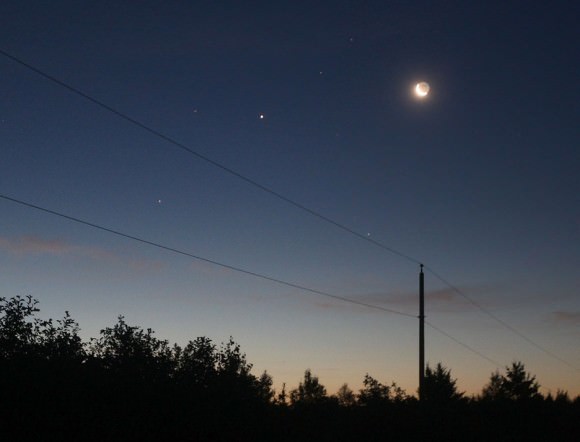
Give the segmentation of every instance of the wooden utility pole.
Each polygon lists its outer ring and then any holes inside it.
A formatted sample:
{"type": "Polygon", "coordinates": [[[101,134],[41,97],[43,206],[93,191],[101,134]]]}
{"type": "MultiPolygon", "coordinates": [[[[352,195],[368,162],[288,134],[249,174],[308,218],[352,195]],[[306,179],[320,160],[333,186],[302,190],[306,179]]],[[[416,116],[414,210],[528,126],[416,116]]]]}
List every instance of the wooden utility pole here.
{"type": "Polygon", "coordinates": [[[419,284],[419,294],[420,298],[419,303],[419,399],[423,400],[425,372],[425,351],[424,328],[424,322],[425,318],[424,311],[424,281],[423,264],[420,265],[419,284]]]}

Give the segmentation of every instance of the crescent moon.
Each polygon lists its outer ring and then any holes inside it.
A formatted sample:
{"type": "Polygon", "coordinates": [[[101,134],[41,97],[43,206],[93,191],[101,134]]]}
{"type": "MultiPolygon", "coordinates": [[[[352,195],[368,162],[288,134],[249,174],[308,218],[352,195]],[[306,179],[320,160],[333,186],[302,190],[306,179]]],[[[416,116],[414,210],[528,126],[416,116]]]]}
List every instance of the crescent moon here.
{"type": "Polygon", "coordinates": [[[428,95],[430,88],[429,84],[425,82],[421,82],[415,85],[415,92],[417,96],[422,97],[424,97],[428,95]]]}

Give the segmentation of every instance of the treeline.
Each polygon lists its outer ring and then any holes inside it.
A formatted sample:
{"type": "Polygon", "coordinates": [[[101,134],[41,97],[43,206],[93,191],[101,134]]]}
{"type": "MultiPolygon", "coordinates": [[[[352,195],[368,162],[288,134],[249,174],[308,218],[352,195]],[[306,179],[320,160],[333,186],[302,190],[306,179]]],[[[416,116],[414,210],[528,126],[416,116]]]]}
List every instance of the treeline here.
{"type": "Polygon", "coordinates": [[[156,337],[152,330],[128,325],[121,315],[115,325],[101,330],[99,337],[84,343],[79,336],[79,324],[67,314],[57,321],[39,319],[36,299],[29,297],[0,298],[0,440],[73,440],[246,441],[265,440],[272,441],[459,440],[463,441],[580,440],[580,396],[572,400],[564,390],[543,397],[536,380],[520,362],[513,362],[503,373],[494,372],[479,396],[469,397],[459,391],[449,369],[440,364],[427,368],[423,400],[419,401],[394,383],[384,384],[367,374],[359,391],[355,392],[345,384],[334,394],[329,394],[316,376],[308,369],[296,389],[274,392],[271,377],[266,371],[257,377],[237,342],[232,339],[218,346],[206,337],[199,337],[182,347],[156,337]]]}

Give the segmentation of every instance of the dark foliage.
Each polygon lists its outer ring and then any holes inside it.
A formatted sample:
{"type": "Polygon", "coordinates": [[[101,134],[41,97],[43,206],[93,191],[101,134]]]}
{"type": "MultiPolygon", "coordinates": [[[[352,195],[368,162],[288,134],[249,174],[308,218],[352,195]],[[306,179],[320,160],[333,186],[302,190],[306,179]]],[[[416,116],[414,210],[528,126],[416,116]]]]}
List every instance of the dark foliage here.
{"type": "Polygon", "coordinates": [[[328,400],[326,389],[319,381],[318,377],[312,375],[312,374],[309,368],[305,372],[303,381],[300,382],[298,388],[291,391],[290,394],[290,398],[291,404],[295,407],[307,405],[313,405],[320,404],[328,400]]]}
{"type": "Polygon", "coordinates": [[[85,344],[80,340],[78,324],[67,313],[58,321],[37,319],[37,301],[28,296],[8,299],[0,298],[0,441],[38,440],[81,441],[123,440],[188,441],[367,441],[436,440],[477,441],[578,440],[580,433],[580,397],[572,400],[562,390],[543,398],[534,377],[518,362],[507,368],[505,375],[494,373],[480,398],[467,399],[457,388],[449,370],[439,363],[434,369],[427,367],[424,400],[420,402],[393,383],[387,385],[366,374],[362,388],[357,395],[345,383],[335,396],[329,396],[317,376],[307,369],[297,388],[287,394],[285,386],[276,396],[272,388],[272,377],[265,372],[257,378],[239,345],[231,338],[219,347],[206,337],[199,337],[182,348],[157,338],[152,330],[128,325],[121,315],[114,326],[101,330],[99,337],[85,344]]]}
{"type": "Polygon", "coordinates": [[[542,398],[539,392],[540,385],[536,382],[535,377],[525,371],[524,363],[518,362],[514,362],[510,367],[506,367],[506,374],[502,375],[497,371],[491,375],[490,382],[483,388],[483,398],[491,400],[529,401],[542,398]]]}
{"type": "Polygon", "coordinates": [[[423,401],[437,405],[443,405],[452,404],[463,399],[464,393],[458,391],[456,385],[456,380],[451,378],[451,371],[438,363],[434,370],[427,364],[425,371],[425,375],[423,397],[423,401]]]}

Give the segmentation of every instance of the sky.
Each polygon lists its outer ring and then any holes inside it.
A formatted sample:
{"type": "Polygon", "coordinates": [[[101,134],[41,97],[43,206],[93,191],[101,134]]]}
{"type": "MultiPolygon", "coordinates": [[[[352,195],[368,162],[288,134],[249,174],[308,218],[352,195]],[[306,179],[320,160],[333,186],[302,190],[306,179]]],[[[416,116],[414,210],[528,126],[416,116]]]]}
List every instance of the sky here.
{"type": "Polygon", "coordinates": [[[309,2],[147,1],[52,2],[8,0],[0,3],[0,194],[213,261],[380,308],[369,308],[263,279],[106,232],[0,197],[0,296],[30,295],[39,300],[40,317],[60,318],[67,309],[80,324],[83,338],[95,337],[122,313],[130,324],[154,329],[158,337],[181,344],[202,335],[219,343],[234,336],[258,374],[267,369],[277,386],[296,387],[308,367],[333,394],[345,382],[357,391],[366,373],[389,385],[393,380],[412,394],[418,385],[418,262],[425,263],[426,319],[439,330],[426,327],[426,361],[449,366],[462,392],[479,393],[492,372],[521,359],[547,392],[559,388],[580,395],[580,290],[579,117],[578,5],[574,2],[354,1],[309,2]],[[247,179],[237,177],[29,69],[12,56],[247,179]],[[373,241],[365,241],[247,182],[248,179],[373,241]],[[431,93],[421,100],[412,91],[418,81],[428,81],[431,93]]]}

